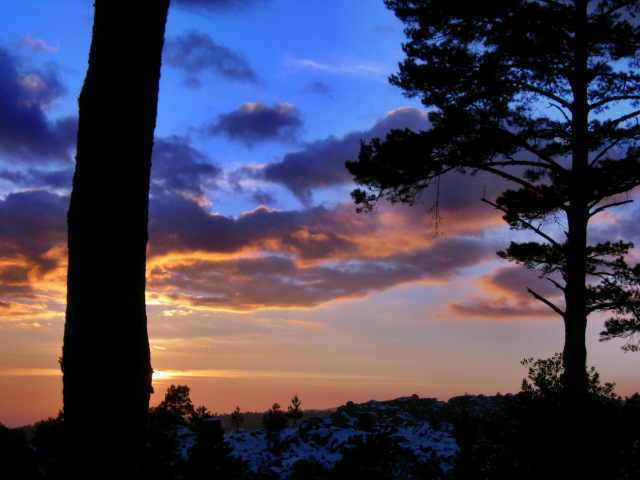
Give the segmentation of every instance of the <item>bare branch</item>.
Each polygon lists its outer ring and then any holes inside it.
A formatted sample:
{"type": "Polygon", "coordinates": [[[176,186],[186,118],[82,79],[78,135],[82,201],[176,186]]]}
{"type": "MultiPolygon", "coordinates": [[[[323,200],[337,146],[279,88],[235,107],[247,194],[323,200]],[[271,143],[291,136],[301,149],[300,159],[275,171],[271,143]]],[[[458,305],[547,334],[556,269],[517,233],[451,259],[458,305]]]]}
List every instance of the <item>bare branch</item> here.
{"type": "Polygon", "coordinates": [[[535,292],[529,288],[527,288],[527,291],[537,299],[548,306],[557,313],[564,318],[565,316],[565,312],[564,312],[559,308],[551,302],[535,292]]]}
{"type": "MultiPolygon", "coordinates": [[[[561,245],[544,233],[539,229],[535,227],[530,223],[518,217],[518,219],[521,223],[535,232],[544,238],[557,248],[561,248],[561,245]]],[[[482,197],[481,201],[488,204],[493,206],[497,209],[502,211],[508,214],[509,213],[507,209],[501,207],[494,203],[489,201],[482,197]]]]}

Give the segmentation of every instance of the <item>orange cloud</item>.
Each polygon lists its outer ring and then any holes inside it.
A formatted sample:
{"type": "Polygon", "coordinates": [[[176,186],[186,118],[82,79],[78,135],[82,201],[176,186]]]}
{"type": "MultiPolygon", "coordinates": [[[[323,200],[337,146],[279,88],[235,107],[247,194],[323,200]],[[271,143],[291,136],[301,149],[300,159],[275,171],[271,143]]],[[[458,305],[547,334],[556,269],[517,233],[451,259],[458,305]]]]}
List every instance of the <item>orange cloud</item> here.
{"type": "Polygon", "coordinates": [[[271,254],[256,255],[215,261],[191,259],[151,270],[147,280],[149,304],[162,305],[174,305],[182,309],[245,311],[266,308],[311,308],[330,301],[345,299],[363,298],[375,291],[384,291],[395,286],[415,282],[441,284],[464,267],[473,265],[494,254],[484,242],[468,239],[450,239],[446,241],[432,242],[432,247],[378,258],[335,259],[331,256],[321,262],[301,264],[295,255],[271,254]]]}

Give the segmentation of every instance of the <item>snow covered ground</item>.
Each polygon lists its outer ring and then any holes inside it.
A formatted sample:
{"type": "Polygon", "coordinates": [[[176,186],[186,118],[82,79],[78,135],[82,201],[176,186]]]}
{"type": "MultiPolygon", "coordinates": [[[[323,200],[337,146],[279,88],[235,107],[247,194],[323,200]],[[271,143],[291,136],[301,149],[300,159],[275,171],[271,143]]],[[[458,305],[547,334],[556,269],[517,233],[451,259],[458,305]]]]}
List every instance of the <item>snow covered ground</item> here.
{"type": "MultiPolygon", "coordinates": [[[[277,456],[269,449],[264,429],[224,435],[224,439],[234,448],[232,454],[246,461],[252,471],[258,471],[266,466],[284,478],[289,474],[294,464],[301,460],[314,460],[327,469],[332,469],[348,450],[354,449],[374,436],[381,436],[390,441],[391,448],[411,454],[415,460],[424,461],[435,458],[444,472],[452,468],[452,461],[459,449],[452,435],[451,421],[464,408],[473,415],[480,416],[492,411],[503,401],[512,395],[491,397],[467,395],[453,398],[445,402],[413,395],[383,402],[371,401],[361,404],[350,402],[340,407],[327,419],[316,417],[303,421],[299,428],[284,430],[281,435],[281,450],[277,456]]],[[[185,452],[195,439],[185,437],[185,452]]]]}

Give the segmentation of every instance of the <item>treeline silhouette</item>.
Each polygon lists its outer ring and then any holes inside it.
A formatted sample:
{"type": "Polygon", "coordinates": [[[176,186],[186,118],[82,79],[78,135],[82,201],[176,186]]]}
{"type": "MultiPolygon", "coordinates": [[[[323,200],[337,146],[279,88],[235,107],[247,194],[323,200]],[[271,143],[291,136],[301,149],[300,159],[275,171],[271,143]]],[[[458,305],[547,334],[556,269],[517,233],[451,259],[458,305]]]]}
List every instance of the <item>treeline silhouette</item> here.
{"type": "MultiPolygon", "coordinates": [[[[361,418],[349,449],[341,450],[342,459],[329,469],[315,459],[301,458],[287,471],[286,480],[383,479],[524,479],[553,478],[553,462],[561,450],[559,443],[568,437],[562,417],[566,414],[562,396],[563,371],[562,354],[543,360],[526,359],[522,362],[529,370],[518,395],[501,397],[500,408],[484,417],[476,416],[463,409],[456,415],[449,429],[459,448],[450,471],[444,472],[435,453],[425,459],[402,447],[379,425],[374,425],[368,415],[361,418]]],[[[204,406],[195,407],[189,397],[190,389],[185,385],[171,385],[159,405],[149,409],[148,468],[150,478],[156,480],[183,479],[212,479],[265,480],[282,478],[273,465],[279,465],[281,454],[291,448],[291,436],[283,440],[282,432],[301,417],[301,402],[296,394],[286,412],[277,402],[261,416],[261,427],[265,430],[270,460],[253,472],[246,462],[232,454],[233,447],[226,440],[222,423],[204,406]]],[[[588,372],[589,387],[588,424],[581,432],[586,433],[588,479],[609,479],[640,478],[640,397],[638,393],[624,400],[614,392],[615,384],[601,383],[598,373],[592,368],[588,372]]],[[[58,415],[36,423],[32,429],[9,429],[0,424],[0,479],[64,479],[64,414],[61,410],[58,415]]],[[[238,407],[229,416],[229,434],[242,429],[247,414],[238,407]]],[[[433,429],[442,428],[439,418],[429,418],[429,426],[433,429]]],[[[101,426],[101,415],[96,411],[94,427],[97,435],[101,426]]]]}

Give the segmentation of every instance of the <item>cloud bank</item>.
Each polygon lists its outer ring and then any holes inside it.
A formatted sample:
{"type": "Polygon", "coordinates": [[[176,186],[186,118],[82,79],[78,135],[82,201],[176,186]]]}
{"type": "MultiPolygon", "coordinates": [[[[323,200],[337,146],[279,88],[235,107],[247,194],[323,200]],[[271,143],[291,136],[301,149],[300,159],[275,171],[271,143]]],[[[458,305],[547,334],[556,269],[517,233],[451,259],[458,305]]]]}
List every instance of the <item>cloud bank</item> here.
{"type": "Polygon", "coordinates": [[[243,56],[222,45],[216,44],[210,35],[190,29],[178,37],[168,39],[164,44],[163,59],[165,63],[182,71],[187,75],[185,82],[188,86],[197,87],[201,85],[196,75],[207,71],[231,80],[247,82],[257,82],[257,76],[243,56]]]}
{"type": "Polygon", "coordinates": [[[0,45],[0,120],[0,152],[15,158],[19,157],[22,163],[41,163],[53,160],[59,162],[71,163],[70,150],[75,145],[77,129],[77,117],[73,116],[51,121],[46,116],[45,111],[66,92],[59,76],[57,66],[52,63],[41,69],[33,67],[25,67],[24,62],[0,45]]]}
{"type": "Polygon", "coordinates": [[[232,112],[219,115],[216,122],[212,122],[201,129],[202,133],[209,136],[223,135],[230,139],[244,144],[249,147],[270,141],[276,141],[287,142],[295,140],[303,124],[298,111],[294,105],[286,103],[275,103],[273,107],[265,106],[258,102],[254,103],[248,102],[242,104],[238,109],[232,112]]]}

